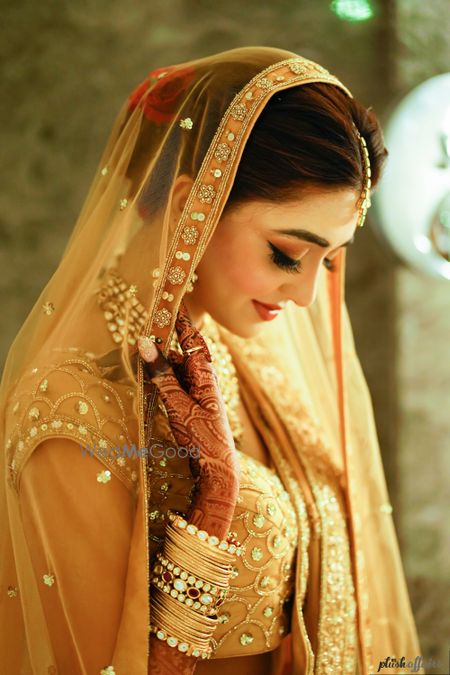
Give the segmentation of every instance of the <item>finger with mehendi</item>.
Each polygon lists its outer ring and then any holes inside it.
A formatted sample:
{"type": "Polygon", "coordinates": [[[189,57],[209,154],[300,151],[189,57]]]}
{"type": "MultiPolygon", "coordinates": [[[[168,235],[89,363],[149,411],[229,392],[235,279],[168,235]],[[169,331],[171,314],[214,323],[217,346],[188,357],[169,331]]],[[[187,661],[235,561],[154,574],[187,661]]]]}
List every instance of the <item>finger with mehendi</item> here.
{"type": "Polygon", "coordinates": [[[176,434],[178,441],[183,444],[188,444],[189,439],[186,428],[186,411],[190,410],[194,404],[198,405],[192,398],[183,388],[178,379],[170,363],[153,342],[148,338],[141,336],[138,340],[138,350],[144,362],[144,367],[146,372],[153,383],[157,386],[159,394],[163,402],[168,415],[170,424],[176,434]],[[151,346],[148,341],[152,342],[151,346]]]}
{"type": "Polygon", "coordinates": [[[209,362],[212,361],[210,353],[205,341],[199,330],[193,325],[185,304],[182,302],[180,305],[175,324],[178,335],[179,342],[184,354],[190,355],[199,349],[200,347],[209,362]]]}
{"type": "Polygon", "coordinates": [[[185,374],[189,387],[189,393],[203,408],[219,407],[223,412],[225,408],[221,396],[218,380],[207,344],[200,332],[192,323],[185,304],[181,303],[176,321],[176,327],[181,345],[185,354],[185,374]]]}
{"type": "Polygon", "coordinates": [[[146,370],[151,378],[163,374],[170,369],[171,371],[171,365],[158,348],[152,339],[146,336],[140,336],[138,340],[138,346],[139,352],[146,364],[146,370]]]}

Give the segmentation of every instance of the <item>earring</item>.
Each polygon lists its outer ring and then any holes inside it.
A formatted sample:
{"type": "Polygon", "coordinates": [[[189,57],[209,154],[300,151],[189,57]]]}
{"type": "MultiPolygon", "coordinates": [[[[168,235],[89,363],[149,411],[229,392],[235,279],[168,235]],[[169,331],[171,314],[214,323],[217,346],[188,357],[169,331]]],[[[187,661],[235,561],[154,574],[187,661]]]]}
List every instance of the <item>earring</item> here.
{"type": "Polygon", "coordinates": [[[189,293],[193,291],[194,285],[198,278],[198,275],[194,272],[192,275],[191,279],[188,284],[186,289],[186,293],[189,293]]]}

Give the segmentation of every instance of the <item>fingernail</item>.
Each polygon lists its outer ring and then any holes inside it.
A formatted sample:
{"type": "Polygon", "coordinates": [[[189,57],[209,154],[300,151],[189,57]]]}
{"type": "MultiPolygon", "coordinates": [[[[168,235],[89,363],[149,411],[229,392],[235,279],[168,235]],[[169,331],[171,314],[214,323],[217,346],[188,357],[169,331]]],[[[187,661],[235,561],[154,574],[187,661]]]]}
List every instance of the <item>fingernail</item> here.
{"type": "Polygon", "coordinates": [[[142,336],[138,338],[138,348],[140,353],[142,357],[145,361],[150,363],[156,360],[158,356],[158,350],[156,346],[151,338],[147,336],[142,336]]]}

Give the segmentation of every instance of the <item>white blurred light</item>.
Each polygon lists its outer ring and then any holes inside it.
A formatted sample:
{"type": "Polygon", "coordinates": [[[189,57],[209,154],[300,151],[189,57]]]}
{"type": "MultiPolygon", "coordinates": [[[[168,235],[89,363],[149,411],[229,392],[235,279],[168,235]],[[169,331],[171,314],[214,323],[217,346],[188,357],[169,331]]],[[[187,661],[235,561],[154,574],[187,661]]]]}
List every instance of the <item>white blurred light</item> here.
{"type": "Polygon", "coordinates": [[[375,224],[396,254],[409,266],[431,276],[450,279],[450,72],[432,78],[422,83],[413,90],[398,104],[384,128],[385,144],[389,151],[389,155],[383,177],[373,194],[373,210],[375,217],[375,224]]]}

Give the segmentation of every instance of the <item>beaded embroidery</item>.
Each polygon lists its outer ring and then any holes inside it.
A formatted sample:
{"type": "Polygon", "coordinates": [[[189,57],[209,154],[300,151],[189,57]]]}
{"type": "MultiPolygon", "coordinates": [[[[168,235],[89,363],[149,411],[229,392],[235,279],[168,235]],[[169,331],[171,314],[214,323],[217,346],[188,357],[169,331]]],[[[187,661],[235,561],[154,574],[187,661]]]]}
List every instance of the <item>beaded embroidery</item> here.
{"type": "MultiPolygon", "coordinates": [[[[268,651],[276,648],[284,635],[289,631],[289,617],[285,604],[291,597],[294,584],[294,556],[299,536],[295,513],[291,500],[276,472],[240,451],[241,479],[238,503],[230,527],[245,548],[245,553],[236,565],[236,573],[224,602],[219,611],[219,624],[215,631],[213,639],[214,659],[268,651]]],[[[300,537],[309,541],[309,529],[306,515],[301,524],[300,537]]]]}
{"type": "Polygon", "coordinates": [[[21,411],[7,444],[9,474],[7,483],[18,491],[20,475],[24,465],[36,446],[44,440],[52,437],[67,438],[86,448],[86,452],[93,455],[107,467],[99,474],[93,473],[93,483],[106,483],[114,477],[122,481],[133,494],[136,490],[140,458],[137,454],[137,422],[133,409],[134,389],[124,375],[123,380],[109,382],[101,358],[97,360],[74,347],[58,350],[58,362],[50,366],[41,366],[39,373],[33,372],[24,375],[11,397],[11,406],[21,411]],[[42,382],[46,383],[45,388],[41,388],[42,382]]]}
{"type": "Polygon", "coordinates": [[[146,315],[145,309],[135,296],[136,294],[134,284],[129,288],[117,274],[114,270],[110,270],[108,280],[97,293],[97,301],[107,322],[108,329],[112,334],[112,339],[118,344],[122,342],[127,331],[127,342],[131,345],[135,345],[137,336],[142,330],[145,323],[146,315]]]}
{"type": "MultiPolygon", "coordinates": [[[[357,657],[356,603],[345,508],[340,487],[340,473],[338,468],[332,465],[326,451],[326,446],[298,398],[292,396],[289,387],[289,377],[281,363],[275,362],[272,354],[272,365],[267,366],[268,356],[261,337],[246,341],[230,334],[229,340],[250,360],[261,384],[268,394],[273,396],[274,386],[277,392],[276,402],[279,413],[301,452],[302,462],[309,483],[312,489],[320,520],[314,523],[314,528],[320,539],[321,548],[320,565],[320,586],[318,642],[314,673],[351,674],[355,672],[357,657]]],[[[370,627],[366,627],[366,642],[371,643],[370,627]]],[[[274,445],[270,450],[275,459],[280,453],[274,445]]],[[[317,573],[311,569],[310,574],[317,573]]]]}

